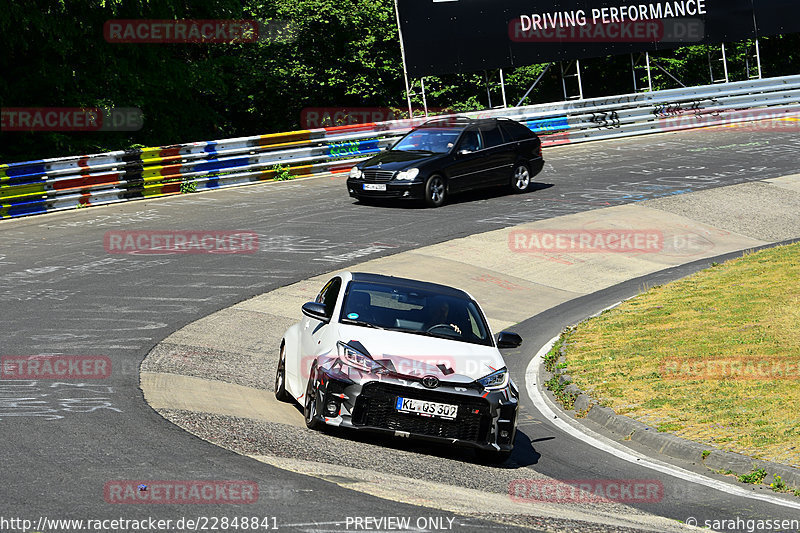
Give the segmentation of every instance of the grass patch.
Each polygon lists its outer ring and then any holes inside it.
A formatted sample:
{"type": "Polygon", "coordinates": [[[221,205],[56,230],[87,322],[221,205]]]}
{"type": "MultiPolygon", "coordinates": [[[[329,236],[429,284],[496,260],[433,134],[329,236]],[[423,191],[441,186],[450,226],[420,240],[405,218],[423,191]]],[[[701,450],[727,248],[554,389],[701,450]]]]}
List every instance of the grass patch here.
{"type": "Polygon", "coordinates": [[[745,474],[738,476],[738,480],[743,483],[754,484],[761,484],[768,473],[763,469],[757,469],[748,474],[745,474]]]}
{"type": "Polygon", "coordinates": [[[765,250],[719,265],[674,283],[657,287],[565,333],[545,359],[553,369],[563,348],[573,383],[619,413],[643,420],[658,420],[658,429],[716,447],[788,464],[800,465],[800,423],[800,385],[800,243],[765,250]]]}

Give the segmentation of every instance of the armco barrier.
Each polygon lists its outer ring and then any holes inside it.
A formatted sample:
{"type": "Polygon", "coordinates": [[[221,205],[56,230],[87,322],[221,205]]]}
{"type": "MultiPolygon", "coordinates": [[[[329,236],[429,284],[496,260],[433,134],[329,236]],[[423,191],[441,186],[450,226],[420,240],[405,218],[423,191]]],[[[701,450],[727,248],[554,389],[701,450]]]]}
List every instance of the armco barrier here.
{"type": "MultiPolygon", "coordinates": [[[[324,173],[346,173],[353,164],[393,143],[397,138],[426,119],[351,125],[230,139],[4,164],[0,164],[0,218],[9,218],[181,193],[187,190],[209,190],[273,179],[276,165],[288,166],[291,175],[298,177],[324,173]]],[[[724,84],[467,113],[471,117],[508,117],[518,120],[542,135],[545,146],[615,138],[747,121],[759,116],[797,120],[800,115],[800,75],[724,84]]]]}

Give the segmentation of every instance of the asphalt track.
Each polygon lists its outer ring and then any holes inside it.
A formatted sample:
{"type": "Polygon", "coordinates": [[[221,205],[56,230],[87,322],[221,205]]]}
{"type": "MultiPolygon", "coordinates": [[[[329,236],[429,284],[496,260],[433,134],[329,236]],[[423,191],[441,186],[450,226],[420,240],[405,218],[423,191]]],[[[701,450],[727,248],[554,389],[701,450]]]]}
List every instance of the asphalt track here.
{"type": "MultiPolygon", "coordinates": [[[[114,369],[110,377],[102,382],[76,383],[1,381],[0,386],[2,517],[47,518],[177,518],[188,515],[231,516],[240,512],[229,505],[141,506],[114,505],[104,502],[103,485],[110,480],[152,480],[237,479],[258,481],[261,494],[258,503],[246,506],[247,515],[275,516],[278,526],[302,530],[354,516],[450,516],[441,512],[366,496],[319,479],[288,473],[217,448],[167,423],[146,405],[138,388],[138,364],[158,341],[190,322],[249,297],[359,261],[510,225],[663,196],[798,173],[799,137],[785,131],[738,129],[688,132],[551,149],[544,153],[548,162],[535,190],[524,196],[479,193],[460,198],[441,209],[425,210],[412,207],[368,207],[355,204],[344,194],[343,178],[319,178],[302,182],[279,183],[3,222],[0,226],[0,289],[4,306],[2,355],[64,354],[109,356],[114,369]],[[136,256],[107,254],[103,246],[103,234],[110,229],[247,230],[260,234],[260,251],[252,255],[200,255],[136,256]]],[[[653,473],[637,471],[593,450],[559,448],[557,428],[547,428],[553,434],[536,439],[536,462],[560,479],[576,479],[601,471],[605,477],[642,478],[653,473]]],[[[674,518],[697,511],[725,516],[796,517],[797,513],[683,486],[684,509],[656,509],[674,518]]],[[[569,317],[568,307],[523,328],[532,344],[552,333],[561,319],[569,317]]],[[[481,530],[500,526],[459,518],[460,530],[481,530]]]]}

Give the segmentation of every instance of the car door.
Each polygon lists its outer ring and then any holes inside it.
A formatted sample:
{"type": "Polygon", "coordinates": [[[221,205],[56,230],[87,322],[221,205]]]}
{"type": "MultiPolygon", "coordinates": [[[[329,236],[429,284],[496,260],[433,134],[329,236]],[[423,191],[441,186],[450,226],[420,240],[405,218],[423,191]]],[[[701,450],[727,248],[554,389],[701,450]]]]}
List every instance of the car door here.
{"type": "Polygon", "coordinates": [[[328,281],[316,298],[314,302],[323,304],[330,319],[327,323],[320,320],[304,316],[300,324],[300,352],[291,371],[287,360],[287,374],[294,378],[304,392],[308,380],[310,367],[317,356],[331,349],[324,340],[325,336],[334,327],[330,322],[336,322],[333,312],[342,286],[342,279],[337,276],[328,281]]]}
{"type": "Polygon", "coordinates": [[[463,132],[456,146],[452,163],[447,171],[450,192],[457,192],[467,190],[474,187],[476,182],[480,182],[483,175],[489,167],[489,163],[485,158],[483,140],[478,128],[473,126],[463,132]]]}
{"type": "Polygon", "coordinates": [[[484,155],[486,166],[486,172],[482,181],[475,186],[487,186],[502,185],[510,182],[512,167],[515,162],[516,154],[516,144],[506,139],[498,125],[498,121],[494,120],[480,125],[480,129],[484,143],[484,155]]]}

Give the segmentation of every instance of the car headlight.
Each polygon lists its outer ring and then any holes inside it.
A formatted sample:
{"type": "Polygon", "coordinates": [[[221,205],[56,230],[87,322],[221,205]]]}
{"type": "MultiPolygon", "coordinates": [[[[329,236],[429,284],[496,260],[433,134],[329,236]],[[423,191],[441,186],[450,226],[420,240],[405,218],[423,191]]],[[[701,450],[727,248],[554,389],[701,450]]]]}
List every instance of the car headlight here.
{"type": "Polygon", "coordinates": [[[414,179],[419,173],[419,168],[414,168],[398,173],[395,177],[396,180],[405,181],[409,181],[414,179]]]}
{"type": "Polygon", "coordinates": [[[361,179],[363,176],[363,172],[356,166],[357,167],[352,167],[349,174],[349,177],[353,179],[361,179]]]}
{"type": "Polygon", "coordinates": [[[360,352],[351,346],[340,341],[341,342],[337,342],[337,352],[340,359],[343,363],[363,371],[370,372],[374,372],[383,369],[383,366],[376,362],[369,356],[360,352]]]}
{"type": "Polygon", "coordinates": [[[507,369],[503,368],[477,380],[486,390],[499,390],[505,388],[509,382],[509,374],[507,369]]]}

